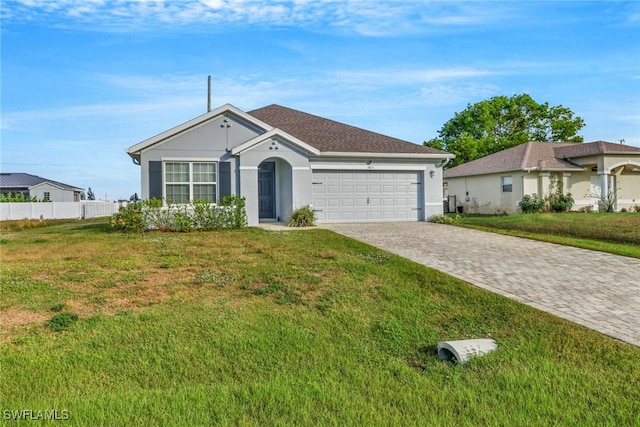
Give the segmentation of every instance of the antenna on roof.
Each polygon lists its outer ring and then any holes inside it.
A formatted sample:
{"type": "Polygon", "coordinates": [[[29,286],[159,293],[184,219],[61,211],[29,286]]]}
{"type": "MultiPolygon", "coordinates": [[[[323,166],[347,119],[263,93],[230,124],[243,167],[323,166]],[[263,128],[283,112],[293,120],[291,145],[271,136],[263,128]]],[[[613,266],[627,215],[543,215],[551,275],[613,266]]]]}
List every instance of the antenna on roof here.
{"type": "Polygon", "coordinates": [[[208,93],[207,112],[210,112],[211,110],[211,75],[209,75],[208,78],[208,93]]]}
{"type": "Polygon", "coordinates": [[[624,144],[625,143],[625,139],[620,139],[619,142],[620,144],[624,144]]]}

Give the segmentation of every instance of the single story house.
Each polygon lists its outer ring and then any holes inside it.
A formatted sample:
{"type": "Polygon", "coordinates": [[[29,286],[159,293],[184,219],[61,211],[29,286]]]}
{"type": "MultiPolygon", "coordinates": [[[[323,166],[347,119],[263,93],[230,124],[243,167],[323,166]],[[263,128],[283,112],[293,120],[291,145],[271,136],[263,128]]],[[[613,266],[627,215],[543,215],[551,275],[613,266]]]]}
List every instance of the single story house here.
{"type": "Polygon", "coordinates": [[[0,175],[0,193],[5,195],[10,193],[14,195],[21,193],[26,197],[34,197],[40,201],[63,202],[78,202],[84,197],[84,189],[65,184],[52,180],[26,173],[8,173],[2,172],[0,175]]]}
{"type": "Polygon", "coordinates": [[[308,205],[315,211],[317,222],[420,221],[442,213],[442,167],[453,155],[445,152],[348,125],[314,115],[277,105],[272,105],[246,112],[227,104],[132,146],[126,150],[136,164],[141,166],[142,199],[161,198],[167,203],[182,203],[199,199],[214,202],[227,195],[239,195],[245,198],[248,226],[254,226],[263,221],[286,221],[293,210],[308,205]]]}
{"type": "Polygon", "coordinates": [[[518,204],[526,194],[542,197],[557,189],[557,183],[562,183],[564,194],[570,191],[575,201],[573,210],[598,210],[602,205],[602,200],[610,199],[614,201],[614,210],[628,209],[640,204],[640,148],[602,141],[585,143],[528,142],[449,169],[444,171],[444,193],[452,203],[455,198],[456,208],[465,212],[491,214],[504,212],[513,213],[519,210],[518,204]]]}

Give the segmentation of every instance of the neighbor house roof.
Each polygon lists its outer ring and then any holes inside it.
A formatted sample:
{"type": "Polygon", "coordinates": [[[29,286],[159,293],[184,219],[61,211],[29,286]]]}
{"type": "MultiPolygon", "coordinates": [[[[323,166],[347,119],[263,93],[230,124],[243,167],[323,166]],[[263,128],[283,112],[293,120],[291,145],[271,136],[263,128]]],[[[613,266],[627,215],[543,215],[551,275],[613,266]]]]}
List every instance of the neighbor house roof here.
{"type": "Polygon", "coordinates": [[[83,189],[34,175],[25,173],[4,173],[0,173],[0,188],[6,191],[13,189],[27,189],[43,183],[48,183],[50,184],[66,190],[83,191],[83,189]]]}
{"type": "Polygon", "coordinates": [[[582,166],[575,164],[571,159],[600,154],[625,154],[640,155],[640,148],[619,144],[601,141],[586,143],[563,143],[541,142],[528,142],[478,159],[449,169],[444,171],[444,178],[450,178],[463,176],[487,174],[521,170],[545,170],[549,171],[558,170],[566,171],[579,170],[585,170],[582,166]]]}
{"type": "Polygon", "coordinates": [[[274,104],[248,112],[248,114],[305,142],[322,152],[351,153],[385,153],[428,154],[449,154],[442,151],[384,135],[328,119],[274,104]]]}
{"type": "Polygon", "coordinates": [[[602,141],[597,141],[588,143],[568,144],[561,147],[556,147],[554,151],[557,157],[564,158],[576,158],[600,154],[640,154],[640,148],[618,143],[614,143],[602,141]]]}

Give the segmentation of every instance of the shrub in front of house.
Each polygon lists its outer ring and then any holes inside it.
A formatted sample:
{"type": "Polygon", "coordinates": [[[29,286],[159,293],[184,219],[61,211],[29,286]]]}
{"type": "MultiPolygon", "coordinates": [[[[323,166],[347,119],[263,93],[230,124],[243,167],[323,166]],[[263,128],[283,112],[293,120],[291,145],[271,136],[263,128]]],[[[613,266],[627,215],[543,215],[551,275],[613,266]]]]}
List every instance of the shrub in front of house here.
{"type": "Polygon", "coordinates": [[[298,227],[315,226],[315,215],[312,208],[308,205],[307,205],[293,211],[290,216],[288,224],[289,227],[298,227]]]}
{"type": "Polygon", "coordinates": [[[524,195],[522,199],[518,204],[523,214],[524,213],[537,213],[541,211],[544,207],[545,203],[545,199],[541,199],[535,194],[530,195],[524,195]]]}
{"type": "Polygon", "coordinates": [[[35,202],[39,202],[35,196],[33,197],[25,196],[25,194],[21,192],[14,194],[10,192],[5,194],[0,194],[0,203],[18,203],[35,202]]]}
{"type": "Polygon", "coordinates": [[[111,218],[111,227],[126,233],[140,233],[146,230],[154,230],[180,232],[189,232],[195,230],[239,229],[246,226],[246,219],[245,198],[237,196],[228,196],[221,199],[218,204],[214,205],[207,201],[200,200],[184,204],[164,204],[158,199],[152,199],[131,203],[124,207],[120,207],[120,212],[111,218]]]}
{"type": "Polygon", "coordinates": [[[463,220],[465,218],[458,214],[454,215],[456,216],[442,215],[435,215],[431,217],[430,222],[441,224],[446,224],[453,225],[461,223],[463,220]]]}
{"type": "Polygon", "coordinates": [[[554,193],[547,196],[547,200],[550,211],[556,213],[569,211],[573,206],[574,200],[571,194],[572,193],[562,194],[561,186],[555,194],[554,193]]]}

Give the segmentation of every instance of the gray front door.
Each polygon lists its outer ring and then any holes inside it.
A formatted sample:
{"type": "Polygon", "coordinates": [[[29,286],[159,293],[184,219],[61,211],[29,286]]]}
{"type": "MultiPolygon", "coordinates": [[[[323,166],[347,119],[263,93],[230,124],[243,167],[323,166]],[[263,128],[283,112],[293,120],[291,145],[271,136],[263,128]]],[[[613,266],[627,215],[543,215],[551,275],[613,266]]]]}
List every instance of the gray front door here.
{"type": "Polygon", "coordinates": [[[259,219],[275,219],[276,215],[275,210],[275,162],[264,162],[259,166],[258,177],[258,187],[259,209],[259,219]]]}

